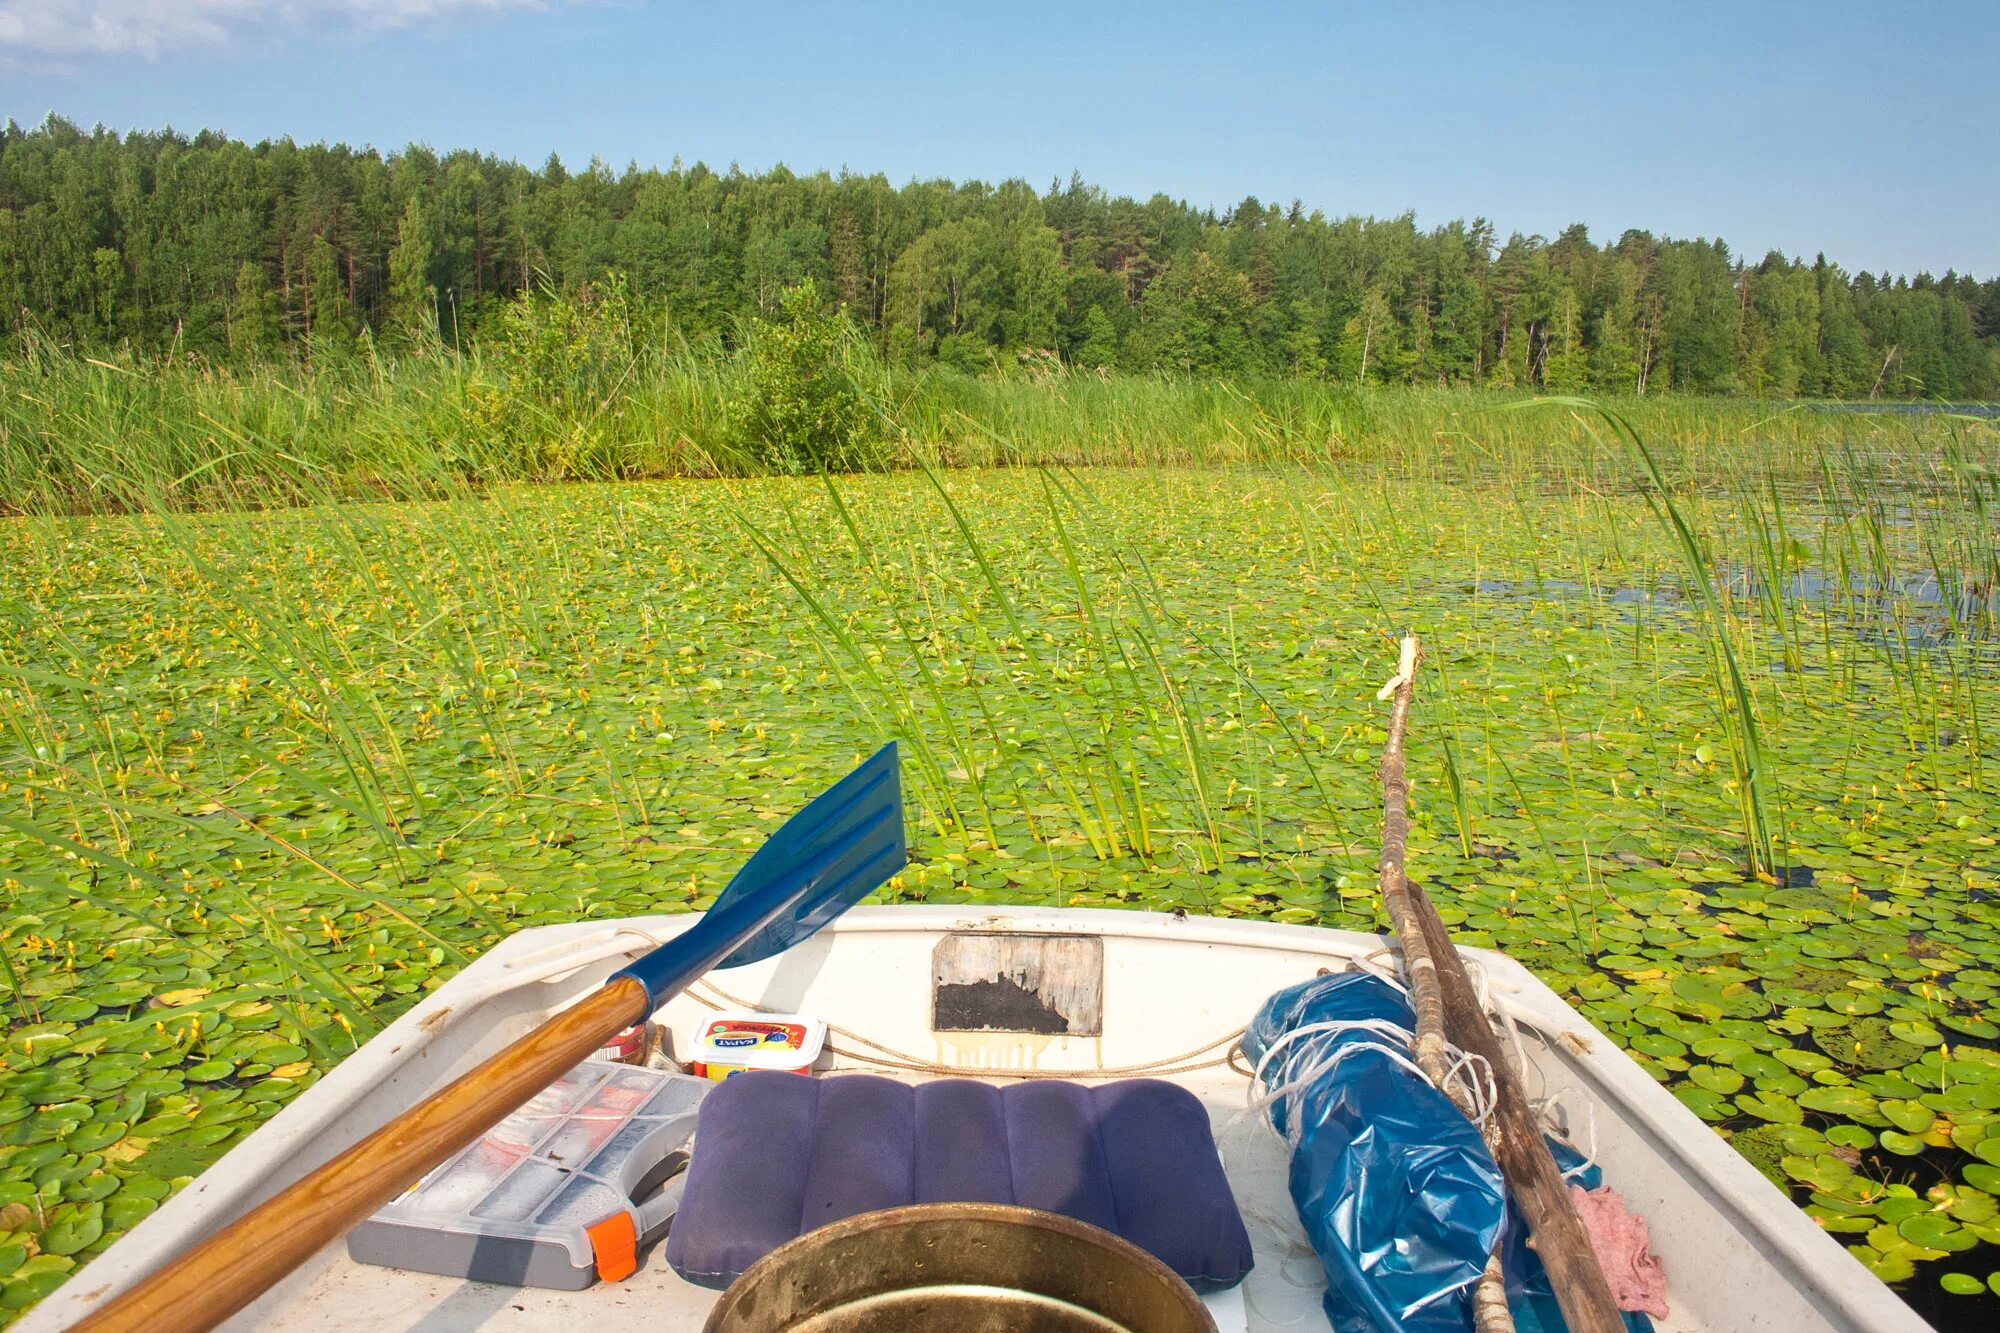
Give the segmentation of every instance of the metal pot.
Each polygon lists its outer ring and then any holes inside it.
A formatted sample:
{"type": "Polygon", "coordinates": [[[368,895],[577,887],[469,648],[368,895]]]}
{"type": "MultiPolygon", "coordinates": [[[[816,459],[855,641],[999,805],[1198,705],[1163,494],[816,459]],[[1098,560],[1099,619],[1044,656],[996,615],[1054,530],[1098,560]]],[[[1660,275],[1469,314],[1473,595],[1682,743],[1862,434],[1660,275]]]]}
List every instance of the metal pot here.
{"type": "Polygon", "coordinates": [[[864,1213],[814,1230],[763,1257],[731,1285],[708,1319],[704,1333],[877,1333],[922,1329],[980,1333],[1216,1333],[1216,1324],[1188,1285],[1151,1254],[1101,1229],[1051,1212],[996,1204],[933,1204],[864,1213]]]}

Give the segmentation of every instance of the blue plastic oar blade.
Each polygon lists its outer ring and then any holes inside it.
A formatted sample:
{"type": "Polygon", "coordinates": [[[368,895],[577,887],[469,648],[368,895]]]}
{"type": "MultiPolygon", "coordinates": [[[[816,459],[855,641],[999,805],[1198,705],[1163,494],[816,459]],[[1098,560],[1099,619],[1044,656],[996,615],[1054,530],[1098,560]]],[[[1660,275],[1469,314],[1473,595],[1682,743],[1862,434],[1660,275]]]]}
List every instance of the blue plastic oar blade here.
{"type": "Polygon", "coordinates": [[[712,967],[733,967],[766,959],[807,938],[891,877],[906,861],[897,748],[892,742],[788,820],[742,867],[698,923],[616,974],[640,980],[656,1005],[712,967]]]}
{"type": "Polygon", "coordinates": [[[900,787],[900,768],[896,747],[892,742],[793,817],[755,853],[718,897],[711,913],[758,895],[787,896],[804,886],[798,907],[776,919],[729,954],[718,966],[735,967],[770,957],[807,938],[889,879],[907,860],[900,787]]]}

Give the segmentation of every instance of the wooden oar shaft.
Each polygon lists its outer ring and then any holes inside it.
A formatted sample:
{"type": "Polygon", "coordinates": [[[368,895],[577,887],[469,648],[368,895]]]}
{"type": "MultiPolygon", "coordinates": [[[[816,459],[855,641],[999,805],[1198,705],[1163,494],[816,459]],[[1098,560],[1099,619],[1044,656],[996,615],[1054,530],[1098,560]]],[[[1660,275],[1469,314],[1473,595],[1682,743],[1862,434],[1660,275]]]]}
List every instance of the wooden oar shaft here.
{"type": "Polygon", "coordinates": [[[608,984],[206,1240],[74,1326],[89,1333],[154,1333],[162,1329],[208,1330],[244,1307],[325,1245],[340,1236],[601,1047],[607,1037],[644,1017],[650,1005],[645,987],[632,977],[614,977],[608,984]]]}

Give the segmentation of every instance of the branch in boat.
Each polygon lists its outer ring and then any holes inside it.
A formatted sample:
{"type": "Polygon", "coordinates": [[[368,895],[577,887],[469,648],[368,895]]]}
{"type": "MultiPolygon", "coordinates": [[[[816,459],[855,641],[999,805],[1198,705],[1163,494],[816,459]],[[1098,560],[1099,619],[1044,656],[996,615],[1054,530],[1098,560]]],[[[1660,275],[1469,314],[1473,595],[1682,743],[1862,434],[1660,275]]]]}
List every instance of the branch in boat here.
{"type": "MultiPolygon", "coordinates": [[[[1404,964],[1416,1024],[1412,1053],[1421,1072],[1471,1119],[1475,1109],[1463,1088],[1449,1078],[1450,1057],[1444,1027],[1444,1011],[1437,981],[1437,965],[1412,905],[1404,867],[1409,829],[1404,741],[1421,651],[1415,635],[1401,639],[1398,671],[1376,696],[1392,700],[1388,734],[1379,771],[1384,791],[1384,828],[1379,887],[1404,964]]],[[[1515,1333],[1507,1301],[1503,1267],[1496,1248],[1476,1285],[1472,1300],[1476,1333],[1515,1333]]]]}
{"type": "Polygon", "coordinates": [[[1476,1333],[1514,1333],[1515,1326],[1507,1298],[1503,1265],[1496,1245],[1496,1250],[1488,1259],[1486,1267],[1476,1285],[1473,1294],[1473,1320],[1476,1333]]]}
{"type": "MultiPolygon", "coordinates": [[[[1398,673],[1385,689],[1392,698],[1390,725],[1380,770],[1384,792],[1384,831],[1379,883],[1382,900],[1404,960],[1417,1027],[1412,1054],[1427,1077],[1470,1114],[1465,1097],[1447,1086],[1449,1044],[1484,1058],[1492,1072],[1496,1104],[1481,1126],[1508,1189],[1528,1225],[1530,1241],[1548,1272],[1554,1294],[1571,1333],[1624,1333],[1624,1321],[1531,1109],[1486,1020],[1459,955],[1427,895],[1404,874],[1408,834],[1408,788],[1403,749],[1420,650],[1416,636],[1402,638],[1398,673]]],[[[1483,1333],[1512,1329],[1498,1255],[1491,1259],[1474,1292],[1474,1315],[1483,1333]]]]}
{"type": "Polygon", "coordinates": [[[1541,1127],[1457,957],[1441,918],[1422,889],[1412,884],[1409,894],[1431,949],[1448,955],[1453,962],[1439,969],[1448,1037],[1462,1050],[1482,1057],[1490,1068],[1496,1092],[1496,1107],[1487,1120],[1488,1142],[1529,1229],[1532,1244],[1544,1264],[1568,1327],[1578,1333],[1618,1333],[1625,1328],[1593,1247],[1571,1201],[1567,1187],[1544,1139],[1541,1127]]]}
{"type": "Polygon", "coordinates": [[[1450,1061],[1443,1033],[1443,1010],[1435,981],[1436,965],[1409,900],[1404,870],[1409,828],[1404,742],[1420,649],[1415,635],[1402,638],[1398,673],[1386,687],[1392,700],[1388,732],[1379,771],[1383,786],[1384,825],[1378,888],[1402,954],[1416,1020],[1414,1059],[1427,1076],[1442,1089],[1450,1061]]]}

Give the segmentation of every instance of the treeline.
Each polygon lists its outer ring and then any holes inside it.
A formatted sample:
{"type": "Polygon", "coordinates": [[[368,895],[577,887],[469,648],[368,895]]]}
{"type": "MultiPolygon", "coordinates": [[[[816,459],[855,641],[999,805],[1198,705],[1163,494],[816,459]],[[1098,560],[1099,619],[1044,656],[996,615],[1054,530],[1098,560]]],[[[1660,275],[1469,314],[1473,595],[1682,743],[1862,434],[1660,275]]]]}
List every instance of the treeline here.
{"type": "Polygon", "coordinates": [[[1629,392],[1683,391],[1818,396],[2000,397],[2000,279],[1849,274],[1821,257],[1808,264],[1774,253],[1746,264],[1719,241],[1666,239],[1635,230],[1601,246],[1575,225],[1556,238],[1498,234],[1483,218],[1420,230],[1412,219],[1335,218],[1249,199],[1220,215],[1157,195],[1143,203],[1082,184],[890,182],[881,175],[716,172],[704,166],[569,172],[554,156],[539,170],[488,155],[413,146],[395,154],[281,140],[250,145],[217,134],[87,132],[54,118],[33,129],[0,128],[0,309],[15,330],[98,352],[255,359],[378,340],[475,340],[522,290],[544,283],[573,291],[622,272],[635,296],[663,304],[679,337],[731,344],[746,316],[776,316],[784,292],[811,278],[898,362],[938,361],[970,372],[1047,361],[1149,373],[1629,392]]]}

